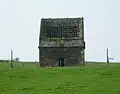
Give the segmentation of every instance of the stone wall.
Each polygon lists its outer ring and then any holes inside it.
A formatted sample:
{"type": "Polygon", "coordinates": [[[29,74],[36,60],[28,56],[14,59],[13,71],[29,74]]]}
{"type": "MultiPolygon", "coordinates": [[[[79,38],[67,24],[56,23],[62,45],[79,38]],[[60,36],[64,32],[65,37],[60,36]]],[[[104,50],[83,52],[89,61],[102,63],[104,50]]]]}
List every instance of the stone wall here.
{"type": "Polygon", "coordinates": [[[60,57],[64,58],[64,66],[77,65],[84,62],[84,58],[82,57],[84,53],[81,52],[85,52],[83,51],[85,50],[79,47],[75,48],[68,48],[62,47],[64,48],[41,48],[40,53],[41,54],[40,57],[40,65],[43,66],[58,66],[59,58],[60,57]]]}

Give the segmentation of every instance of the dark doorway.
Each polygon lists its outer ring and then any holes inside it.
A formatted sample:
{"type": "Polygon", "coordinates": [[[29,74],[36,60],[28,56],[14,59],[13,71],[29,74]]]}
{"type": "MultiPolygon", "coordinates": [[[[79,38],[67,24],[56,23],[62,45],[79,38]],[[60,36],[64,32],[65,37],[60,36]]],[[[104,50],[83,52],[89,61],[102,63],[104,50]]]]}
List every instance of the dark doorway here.
{"type": "Polygon", "coordinates": [[[63,67],[64,65],[64,58],[59,58],[58,65],[59,67],[63,67]]]}

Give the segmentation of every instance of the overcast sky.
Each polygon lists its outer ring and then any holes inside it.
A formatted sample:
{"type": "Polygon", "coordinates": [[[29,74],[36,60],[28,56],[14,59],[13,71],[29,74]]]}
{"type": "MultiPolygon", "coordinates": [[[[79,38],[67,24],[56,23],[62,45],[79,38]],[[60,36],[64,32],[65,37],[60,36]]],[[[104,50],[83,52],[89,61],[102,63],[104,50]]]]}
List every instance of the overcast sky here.
{"type": "Polygon", "coordinates": [[[28,61],[33,60],[38,60],[38,42],[40,25],[39,23],[41,18],[45,18],[70,17],[84,17],[85,21],[85,31],[86,51],[86,60],[99,61],[105,61],[106,59],[106,54],[105,52],[107,47],[109,48],[110,54],[111,57],[115,57],[113,61],[120,61],[120,9],[120,1],[118,0],[0,0],[0,59],[10,59],[10,50],[13,49],[15,58],[16,57],[20,57],[21,60],[25,60],[28,61]]]}

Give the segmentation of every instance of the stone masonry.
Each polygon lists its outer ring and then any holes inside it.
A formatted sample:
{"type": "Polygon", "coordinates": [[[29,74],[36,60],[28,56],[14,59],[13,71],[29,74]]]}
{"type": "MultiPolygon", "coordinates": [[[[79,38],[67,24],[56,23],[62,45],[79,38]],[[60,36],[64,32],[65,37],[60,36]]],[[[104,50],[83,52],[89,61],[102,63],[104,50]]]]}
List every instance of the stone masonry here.
{"type": "Polygon", "coordinates": [[[39,62],[41,67],[52,66],[74,66],[82,64],[84,64],[85,54],[84,55],[85,51],[83,50],[85,50],[84,33],[84,21],[83,17],[81,18],[47,18],[41,19],[40,33],[39,40],[39,62]]]}

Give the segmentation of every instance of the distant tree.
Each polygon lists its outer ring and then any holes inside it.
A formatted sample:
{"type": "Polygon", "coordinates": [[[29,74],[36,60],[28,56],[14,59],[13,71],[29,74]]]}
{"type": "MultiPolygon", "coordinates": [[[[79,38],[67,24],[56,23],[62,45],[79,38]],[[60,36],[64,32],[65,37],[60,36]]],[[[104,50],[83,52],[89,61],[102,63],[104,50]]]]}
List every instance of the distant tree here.
{"type": "Polygon", "coordinates": [[[14,60],[14,61],[19,62],[20,60],[19,56],[18,58],[17,56],[14,60]]]}

